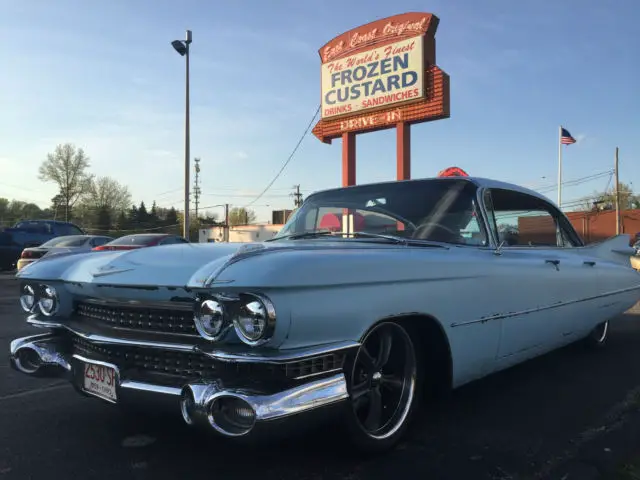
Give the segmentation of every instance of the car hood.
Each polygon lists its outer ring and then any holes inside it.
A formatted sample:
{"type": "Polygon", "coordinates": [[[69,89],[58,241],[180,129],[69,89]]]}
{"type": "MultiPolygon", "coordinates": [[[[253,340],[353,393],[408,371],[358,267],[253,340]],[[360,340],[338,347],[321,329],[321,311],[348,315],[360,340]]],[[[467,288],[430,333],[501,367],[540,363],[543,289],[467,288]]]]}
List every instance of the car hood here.
{"type": "Polygon", "coordinates": [[[315,241],[303,240],[250,243],[218,243],[173,245],[125,251],[114,251],[62,254],[47,258],[26,266],[16,275],[20,278],[124,286],[156,286],[202,288],[216,285],[249,286],[258,288],[365,282],[378,281],[412,281],[424,276],[424,272],[412,267],[416,251],[430,250],[435,257],[448,256],[449,249],[428,247],[409,249],[403,245],[353,241],[336,241],[325,239],[315,241]],[[380,261],[384,264],[383,272],[380,261]]]}

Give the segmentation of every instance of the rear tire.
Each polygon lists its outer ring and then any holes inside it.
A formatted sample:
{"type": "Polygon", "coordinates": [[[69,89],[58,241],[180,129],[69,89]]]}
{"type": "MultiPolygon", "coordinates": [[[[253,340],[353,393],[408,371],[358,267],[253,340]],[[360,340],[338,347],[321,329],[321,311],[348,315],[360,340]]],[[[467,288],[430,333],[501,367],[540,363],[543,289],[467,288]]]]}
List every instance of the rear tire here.
{"type": "Polygon", "coordinates": [[[598,349],[603,348],[606,344],[609,334],[609,322],[605,321],[596,326],[585,339],[585,343],[587,347],[594,349],[598,349]]]}
{"type": "Polygon", "coordinates": [[[390,322],[382,322],[373,327],[367,334],[346,372],[347,385],[350,397],[345,406],[346,426],[353,444],[363,453],[376,453],[388,450],[396,446],[405,433],[418,407],[423,389],[423,378],[419,352],[406,329],[400,323],[390,322]]]}

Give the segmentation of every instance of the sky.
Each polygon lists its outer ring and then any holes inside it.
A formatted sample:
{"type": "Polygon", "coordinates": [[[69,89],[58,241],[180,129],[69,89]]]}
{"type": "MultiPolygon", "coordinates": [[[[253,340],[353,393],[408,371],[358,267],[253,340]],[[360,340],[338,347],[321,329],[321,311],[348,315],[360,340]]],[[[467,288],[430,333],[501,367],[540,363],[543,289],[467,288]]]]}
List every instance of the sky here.
{"type": "MultiPolygon", "coordinates": [[[[640,90],[637,83],[640,76],[640,1],[614,0],[609,5],[594,0],[534,1],[485,0],[382,1],[218,0],[111,0],[105,3],[82,0],[0,0],[0,196],[49,205],[57,187],[38,180],[38,167],[57,144],[71,142],[89,154],[92,174],[112,177],[130,188],[134,202],[182,208],[184,175],[184,59],[171,48],[170,41],[184,38],[186,28],[193,31],[191,50],[191,154],[201,159],[201,206],[221,216],[223,203],[241,207],[251,203],[260,220],[268,221],[272,209],[293,208],[292,187],[299,184],[303,194],[341,185],[341,141],[326,145],[309,133],[284,171],[261,198],[254,200],[276,175],[299,140],[320,102],[320,47],[335,36],[370,21],[409,11],[426,11],[440,17],[437,39],[437,63],[451,78],[451,118],[412,126],[412,177],[429,177],[446,167],[457,165],[472,175],[494,178],[533,187],[556,199],[559,124],[568,129],[578,142],[563,149],[563,204],[605,189],[610,184],[607,172],[613,168],[615,146],[620,148],[620,180],[640,191],[640,90]],[[577,184],[570,181],[593,175],[595,179],[577,184]]],[[[394,129],[357,136],[357,183],[394,180],[396,170],[394,129]]]]}

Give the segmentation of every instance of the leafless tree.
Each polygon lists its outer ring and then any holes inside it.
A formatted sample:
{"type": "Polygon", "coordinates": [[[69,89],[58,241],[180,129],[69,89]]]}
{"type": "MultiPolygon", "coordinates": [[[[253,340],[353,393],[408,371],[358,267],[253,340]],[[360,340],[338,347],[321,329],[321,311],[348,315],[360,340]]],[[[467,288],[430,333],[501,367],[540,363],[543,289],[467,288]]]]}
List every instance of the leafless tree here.
{"type": "Polygon", "coordinates": [[[87,204],[95,210],[107,208],[114,217],[118,213],[129,209],[131,205],[131,195],[128,187],[121,184],[116,180],[107,176],[91,179],[88,190],[83,198],[83,202],[87,204]]]}
{"type": "Polygon", "coordinates": [[[39,168],[39,179],[46,182],[52,182],[58,185],[60,198],[65,209],[65,220],[68,221],[70,216],[71,210],[80,197],[88,191],[92,177],[87,172],[89,165],[89,158],[82,148],[76,148],[73,144],[67,143],[58,145],[53,153],[49,153],[46,159],[39,168]]]}

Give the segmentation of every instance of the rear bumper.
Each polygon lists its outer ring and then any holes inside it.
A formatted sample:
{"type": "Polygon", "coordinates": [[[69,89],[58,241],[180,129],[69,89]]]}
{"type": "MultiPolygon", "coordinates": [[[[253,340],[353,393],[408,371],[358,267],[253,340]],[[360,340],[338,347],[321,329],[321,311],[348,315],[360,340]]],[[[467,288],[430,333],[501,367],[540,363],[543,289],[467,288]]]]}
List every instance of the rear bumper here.
{"type": "Polygon", "coordinates": [[[248,387],[228,387],[218,380],[209,380],[186,384],[178,388],[136,381],[122,377],[116,365],[73,354],[65,353],[63,337],[54,332],[15,339],[10,344],[10,364],[15,370],[32,376],[64,378],[81,394],[91,396],[95,395],[84,390],[85,363],[102,365],[115,370],[115,400],[105,399],[113,403],[135,403],[151,410],[158,404],[169,405],[182,415],[183,420],[189,425],[205,427],[223,436],[239,438],[256,438],[276,431],[280,433],[298,430],[309,425],[316,419],[326,420],[328,415],[337,414],[349,396],[344,373],[336,373],[302,383],[282,391],[257,391],[248,387]]]}

